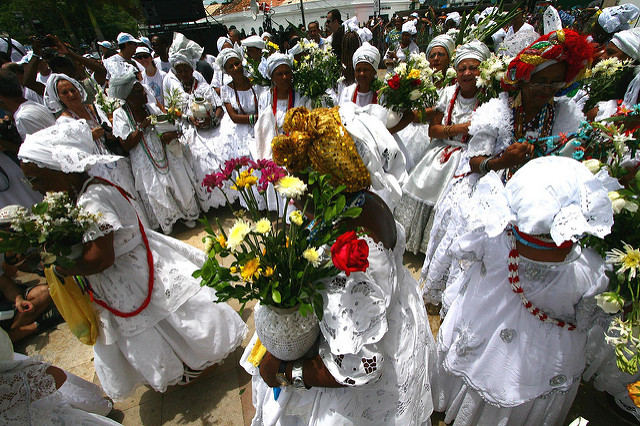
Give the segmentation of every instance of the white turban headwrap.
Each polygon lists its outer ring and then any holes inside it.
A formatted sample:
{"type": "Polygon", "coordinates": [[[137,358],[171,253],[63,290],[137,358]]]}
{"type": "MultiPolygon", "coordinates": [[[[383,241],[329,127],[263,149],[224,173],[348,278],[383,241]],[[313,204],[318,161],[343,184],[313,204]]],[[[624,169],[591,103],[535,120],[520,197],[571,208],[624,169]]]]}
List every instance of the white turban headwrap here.
{"type": "Polygon", "coordinates": [[[402,32],[405,33],[405,32],[411,35],[415,35],[417,32],[416,26],[416,22],[412,20],[413,21],[408,21],[402,24],[402,32]]]}
{"type": "Polygon", "coordinates": [[[496,173],[492,172],[479,180],[471,197],[459,207],[468,212],[468,229],[473,230],[483,229],[489,237],[496,237],[510,224],[516,225],[522,232],[534,235],[549,234],[557,246],[568,240],[577,241],[583,234],[590,234],[602,238],[609,233],[613,224],[613,209],[607,193],[621,187],[605,171],[594,175],[581,163],[570,158],[557,156],[548,156],[531,160],[515,173],[504,187],[496,173]]]}
{"type": "Polygon", "coordinates": [[[371,65],[377,73],[378,68],[381,58],[378,49],[367,42],[366,42],[354,52],[352,59],[354,69],[359,62],[365,62],[371,65]]]}
{"type": "MultiPolygon", "coordinates": [[[[615,33],[611,41],[613,43],[622,51],[637,62],[640,62],[640,27],[622,31],[615,33]]],[[[623,101],[624,106],[631,109],[638,101],[638,96],[640,93],[640,65],[637,65],[635,71],[636,74],[634,78],[628,86],[623,101]]]]}
{"type": "Polygon", "coordinates": [[[129,65],[120,69],[117,74],[113,75],[109,81],[109,86],[108,90],[110,96],[118,99],[125,100],[129,95],[136,82],[138,82],[136,75],[137,71],[133,66],[129,65]]]}
{"type": "Polygon", "coordinates": [[[428,59],[431,50],[435,47],[443,47],[447,52],[449,59],[451,58],[455,49],[455,42],[453,38],[449,35],[445,34],[441,34],[433,38],[428,45],[425,53],[428,59]]]}
{"type": "Polygon", "coordinates": [[[483,43],[477,40],[475,40],[460,46],[456,49],[456,53],[454,63],[454,67],[457,68],[459,64],[462,60],[469,59],[476,59],[481,62],[487,60],[491,54],[491,53],[487,46],[483,43]]]}
{"type": "Polygon", "coordinates": [[[288,67],[293,68],[293,59],[290,55],[277,52],[267,58],[266,65],[266,70],[267,74],[265,77],[270,79],[275,69],[279,66],[284,64],[290,66],[288,67]]]}
{"type": "Polygon", "coordinates": [[[173,41],[168,51],[169,61],[174,69],[177,64],[188,64],[192,69],[196,70],[196,64],[200,59],[204,50],[205,49],[193,41],[186,38],[183,34],[176,32],[173,37],[173,41]]]}
{"type": "Polygon", "coordinates": [[[224,48],[219,53],[216,59],[216,63],[223,72],[224,70],[224,66],[229,59],[233,58],[237,58],[242,62],[243,58],[241,53],[237,49],[229,48],[224,48]]]}
{"type": "Polygon", "coordinates": [[[229,38],[222,36],[224,37],[219,37],[216,43],[217,48],[219,52],[223,50],[223,48],[224,44],[229,43],[230,45],[234,45],[233,44],[229,38]]]}
{"type": "Polygon", "coordinates": [[[360,39],[361,44],[369,41],[373,38],[373,34],[371,32],[368,28],[360,28],[358,22],[357,16],[353,16],[353,17],[343,22],[343,25],[346,31],[352,31],[357,33],[360,39]]]}
{"type": "Polygon", "coordinates": [[[260,49],[264,49],[265,47],[265,43],[261,37],[256,35],[254,35],[244,39],[241,43],[243,47],[254,47],[260,49]]]}
{"type": "Polygon", "coordinates": [[[451,12],[446,15],[445,23],[450,20],[454,22],[457,25],[455,26],[459,26],[461,22],[461,16],[459,12],[451,12]]]}
{"type": "Polygon", "coordinates": [[[85,91],[78,81],[64,74],[60,74],[52,73],[49,77],[47,81],[44,96],[44,103],[51,112],[55,113],[60,111],[65,108],[65,106],[60,99],[57,88],[57,83],[61,80],[66,80],[72,83],[79,91],[83,102],[86,101],[87,96],[85,91]]]}
{"type": "Polygon", "coordinates": [[[33,163],[40,167],[70,173],[78,173],[86,171],[96,164],[106,164],[114,162],[124,157],[113,155],[96,154],[96,145],[94,144],[90,128],[84,119],[58,122],[52,126],[27,136],[19,149],[18,158],[24,162],[33,163]]]}
{"type": "Polygon", "coordinates": [[[635,5],[627,3],[619,6],[610,7],[603,9],[601,14],[598,17],[598,22],[603,29],[608,33],[612,33],[631,28],[629,24],[635,21],[640,13],[640,9],[635,5]]]}
{"type": "Polygon", "coordinates": [[[263,32],[261,36],[260,36],[263,40],[264,38],[265,37],[269,37],[267,38],[271,39],[274,37],[270,34],[272,33],[267,32],[263,32]]]}

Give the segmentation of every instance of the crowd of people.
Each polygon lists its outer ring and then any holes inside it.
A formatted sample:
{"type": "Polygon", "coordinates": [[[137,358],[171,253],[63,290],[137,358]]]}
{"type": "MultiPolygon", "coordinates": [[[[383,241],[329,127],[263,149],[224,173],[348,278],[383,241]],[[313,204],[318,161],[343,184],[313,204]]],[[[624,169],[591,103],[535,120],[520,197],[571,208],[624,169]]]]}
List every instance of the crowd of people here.
{"type": "MultiPolygon", "coordinates": [[[[100,41],[100,54],[80,54],[55,36],[48,36],[50,48],[34,39],[28,54],[10,38],[0,56],[0,147],[0,225],[8,230],[15,205],[32,206],[50,191],[66,191],[73,203],[99,216],[99,226],[84,233],[82,254],[72,267],[55,266],[57,277],[85,276],[100,300],[94,305],[100,329],[94,348],[95,371],[106,394],[115,400],[127,397],[141,383],[163,393],[171,384],[188,384],[208,367],[221,361],[240,345],[248,330],[241,317],[190,274],[204,263],[204,253],[171,237],[179,221],[191,229],[204,213],[213,214],[227,202],[241,202],[230,187],[210,192],[202,181],[234,158],[267,159],[301,155],[299,150],[273,152],[271,141],[288,129],[293,112],[312,108],[312,102],[293,87],[294,72],[308,42],[333,48],[343,76],[326,94],[338,109],[327,109],[326,132],[347,132],[351,138],[334,152],[319,151],[304,160],[314,168],[355,150],[360,168],[330,170],[334,185],[353,181],[353,170],[368,170],[370,184],[352,190],[361,199],[362,217],[348,220],[369,246],[369,267],[364,271],[333,277],[325,282],[323,316],[315,354],[291,363],[267,353],[256,361],[257,335],[252,339],[240,362],[252,377],[255,424],[429,424],[432,411],[446,412],[446,421],[458,425],[563,424],[589,361],[596,384],[639,420],[640,414],[623,387],[639,378],[618,372],[601,330],[611,317],[596,305],[595,298],[609,287],[603,257],[579,242],[585,234],[601,238],[612,230],[613,210],[608,192],[621,186],[601,173],[595,175],[575,158],[576,145],[542,148],[529,142],[577,132],[584,120],[601,120],[639,103],[640,75],[628,72],[609,97],[586,109],[589,93],[578,84],[596,63],[615,57],[632,67],[640,66],[640,29],[633,28],[640,10],[629,3],[600,10],[562,11],[549,6],[530,15],[523,9],[482,40],[457,37],[463,18],[457,11],[434,18],[434,12],[359,24],[354,17],[343,22],[339,9],[329,10],[324,28],[316,20],[300,33],[252,35],[243,39],[234,27],[216,41],[217,52],[209,52],[180,33],[142,37],[120,32],[115,43],[100,41]],[[397,119],[379,103],[379,69],[390,73],[421,51],[432,69],[439,72],[438,101],[429,109],[404,111],[397,119]],[[494,52],[510,56],[498,94],[487,100],[479,83],[480,67],[494,52]],[[405,251],[426,255],[419,282],[402,264],[405,251]],[[438,308],[443,321],[435,340],[427,319],[427,306],[438,308]]],[[[15,280],[18,270],[39,271],[33,257],[5,253],[0,281],[5,316],[0,378],[13,386],[11,395],[32,392],[31,400],[0,394],[0,418],[9,421],[47,414],[46,421],[74,418],[104,424],[110,407],[87,382],[45,363],[11,357],[11,344],[60,320],[45,285],[24,289],[15,280]]],[[[634,175],[639,161],[633,151],[624,164],[634,175]]],[[[493,7],[473,18],[501,17],[493,7]]],[[[274,199],[259,207],[272,210],[278,207],[274,199]]]]}

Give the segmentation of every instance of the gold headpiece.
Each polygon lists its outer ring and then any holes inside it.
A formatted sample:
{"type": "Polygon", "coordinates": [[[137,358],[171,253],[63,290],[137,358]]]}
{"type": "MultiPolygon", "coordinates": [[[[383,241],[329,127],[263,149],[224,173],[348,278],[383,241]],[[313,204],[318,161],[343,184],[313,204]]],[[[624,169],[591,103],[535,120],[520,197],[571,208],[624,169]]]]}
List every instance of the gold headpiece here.
{"type": "Polygon", "coordinates": [[[331,176],[334,185],[345,185],[347,191],[354,192],[368,188],[371,184],[370,175],[358,153],[354,142],[342,123],[338,111],[338,107],[330,108],[317,108],[311,111],[304,107],[298,107],[288,111],[282,128],[289,134],[276,136],[272,142],[273,160],[279,165],[284,166],[291,172],[300,172],[310,165],[321,174],[327,174],[331,176]]]}

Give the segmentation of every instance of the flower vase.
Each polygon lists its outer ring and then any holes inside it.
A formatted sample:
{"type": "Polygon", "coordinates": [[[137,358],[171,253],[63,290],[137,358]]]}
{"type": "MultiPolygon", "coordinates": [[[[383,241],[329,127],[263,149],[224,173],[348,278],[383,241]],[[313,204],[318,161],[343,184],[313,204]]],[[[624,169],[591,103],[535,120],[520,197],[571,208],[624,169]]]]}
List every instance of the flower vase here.
{"type": "Polygon", "coordinates": [[[213,108],[211,104],[202,97],[195,97],[193,102],[191,106],[191,110],[193,118],[197,121],[202,122],[211,115],[213,108]]]}
{"type": "Polygon", "coordinates": [[[399,123],[403,116],[403,114],[401,113],[396,112],[392,110],[389,110],[387,115],[387,119],[386,124],[387,129],[391,129],[399,123]]]}
{"type": "Polygon", "coordinates": [[[256,332],[263,346],[278,359],[286,361],[292,361],[300,358],[312,348],[319,334],[320,329],[317,317],[314,313],[310,313],[305,317],[300,314],[298,306],[287,308],[280,308],[259,303],[255,307],[254,315],[256,332]]]}

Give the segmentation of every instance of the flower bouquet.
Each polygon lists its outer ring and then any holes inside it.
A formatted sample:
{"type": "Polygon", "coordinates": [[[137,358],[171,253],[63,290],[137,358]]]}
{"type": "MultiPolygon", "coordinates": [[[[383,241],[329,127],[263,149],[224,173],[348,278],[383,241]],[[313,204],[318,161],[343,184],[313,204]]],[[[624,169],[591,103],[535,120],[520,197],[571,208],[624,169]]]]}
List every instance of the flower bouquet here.
{"type": "Polygon", "coordinates": [[[310,42],[302,40],[299,43],[303,50],[303,60],[295,63],[293,71],[293,86],[299,93],[311,100],[313,108],[324,106],[333,106],[333,102],[327,93],[328,89],[333,88],[340,75],[340,66],[336,57],[333,53],[330,45],[326,44],[321,48],[314,42],[310,42]]]}
{"type": "Polygon", "coordinates": [[[94,82],[93,84],[96,91],[95,100],[95,104],[102,110],[111,123],[113,114],[115,110],[122,106],[122,101],[118,99],[109,97],[105,92],[101,86],[94,82]]]}
{"type": "Polygon", "coordinates": [[[584,111],[588,111],[597,105],[598,102],[610,99],[612,91],[614,91],[616,86],[620,80],[627,72],[631,72],[632,67],[629,61],[621,61],[616,58],[609,58],[599,62],[589,71],[585,79],[581,82],[588,93],[589,97],[584,106],[584,111]]]}
{"type": "Polygon", "coordinates": [[[380,105],[397,113],[403,113],[408,111],[421,110],[431,107],[436,103],[438,97],[435,82],[443,77],[440,72],[435,73],[430,67],[427,59],[424,53],[410,55],[406,63],[402,63],[397,66],[392,73],[388,73],[385,78],[385,82],[379,92],[380,105]]]}
{"type": "Polygon", "coordinates": [[[497,98],[502,91],[501,82],[503,76],[507,69],[511,59],[504,56],[492,53],[491,56],[480,64],[480,74],[476,80],[476,84],[479,90],[477,97],[478,101],[482,104],[493,98],[497,98]]]}
{"type": "Polygon", "coordinates": [[[67,192],[48,192],[41,203],[34,205],[29,213],[25,208],[17,209],[11,222],[10,230],[0,231],[0,252],[4,253],[8,251],[24,254],[35,248],[40,252],[42,263],[46,266],[56,264],[66,268],[72,267],[77,257],[81,254],[83,236],[86,231],[97,224],[98,216],[85,212],[82,208],[72,204],[67,192]]]}
{"type": "Polygon", "coordinates": [[[177,124],[183,116],[182,105],[183,107],[183,101],[181,93],[177,88],[174,88],[164,94],[165,104],[167,105],[166,114],[155,115],[151,115],[151,124],[155,126],[156,130],[160,133],[166,133],[178,130],[177,124]]]}
{"type": "MultiPolygon", "coordinates": [[[[323,288],[322,280],[337,275],[340,269],[350,272],[367,268],[368,246],[366,252],[354,233],[346,233],[341,219],[359,216],[361,209],[346,202],[343,186],[335,188],[329,182],[329,177],[313,172],[303,175],[304,179],[288,175],[285,170],[269,160],[251,161],[247,156],[227,161],[220,171],[206,176],[202,184],[210,191],[217,191],[231,182],[231,189],[237,191],[247,206],[247,210],[235,211],[236,221],[226,233],[218,222],[218,233],[208,223],[204,230],[208,233],[204,240],[208,256],[202,268],[194,272],[194,277],[201,278],[203,285],[214,287],[219,301],[238,300],[244,306],[253,299],[261,302],[256,309],[256,330],[264,346],[280,359],[295,359],[303,355],[315,341],[319,331],[316,317],[322,318],[322,296],[317,292],[323,288]],[[260,212],[258,200],[262,198],[267,204],[267,192],[274,188],[276,192],[277,212],[260,212]],[[230,258],[229,266],[223,266],[218,258],[230,258]],[[293,205],[291,200],[297,200],[299,208],[293,205]],[[330,253],[324,248],[333,245],[330,253]],[[306,216],[313,211],[314,219],[306,216]]],[[[234,209],[227,198],[228,205],[234,209]]]]}

